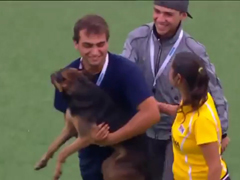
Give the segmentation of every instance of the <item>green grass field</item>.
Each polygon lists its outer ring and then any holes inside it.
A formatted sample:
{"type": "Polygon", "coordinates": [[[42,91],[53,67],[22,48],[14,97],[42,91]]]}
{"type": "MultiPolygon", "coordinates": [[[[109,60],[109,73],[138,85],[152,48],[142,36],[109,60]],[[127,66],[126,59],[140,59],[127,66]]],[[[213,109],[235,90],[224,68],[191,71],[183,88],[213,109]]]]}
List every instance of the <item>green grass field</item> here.
{"type": "MultiPolygon", "coordinates": [[[[0,123],[0,180],[7,180],[44,180],[51,179],[55,165],[55,158],[49,163],[48,167],[39,172],[34,171],[33,167],[47,148],[49,144],[59,133],[63,125],[63,116],[53,109],[53,88],[50,83],[50,73],[64,66],[79,56],[74,49],[72,41],[72,29],[76,20],[87,13],[98,13],[106,18],[110,26],[111,33],[110,50],[119,54],[122,50],[123,44],[129,31],[142,24],[152,20],[152,2],[146,2],[114,1],[102,2],[92,2],[0,2],[0,80],[1,84],[0,97],[1,106],[0,111],[1,118],[0,123]]],[[[240,2],[228,2],[206,1],[198,2],[191,2],[190,11],[194,18],[193,20],[187,20],[184,24],[185,30],[206,46],[209,55],[216,68],[217,73],[221,80],[225,93],[230,105],[230,121],[229,134],[231,138],[231,143],[224,156],[228,164],[232,179],[236,180],[240,179],[240,152],[239,132],[240,123],[238,117],[238,109],[240,86],[238,76],[240,65],[240,43],[239,16],[240,2]]],[[[77,153],[65,163],[62,179],[70,180],[81,179],[78,167],[77,153]]]]}

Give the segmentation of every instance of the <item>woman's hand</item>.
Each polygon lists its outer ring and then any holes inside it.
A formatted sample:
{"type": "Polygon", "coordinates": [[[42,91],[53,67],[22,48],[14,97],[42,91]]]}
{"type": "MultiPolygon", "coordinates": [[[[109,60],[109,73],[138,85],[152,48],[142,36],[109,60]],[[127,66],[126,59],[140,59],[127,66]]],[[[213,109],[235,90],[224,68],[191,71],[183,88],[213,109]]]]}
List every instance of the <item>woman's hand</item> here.
{"type": "Polygon", "coordinates": [[[158,103],[158,107],[160,112],[166,114],[170,115],[171,116],[175,116],[179,107],[179,105],[175,105],[159,102],[158,103]]]}
{"type": "Polygon", "coordinates": [[[221,146],[222,144],[221,153],[225,153],[224,152],[226,149],[230,141],[230,139],[227,135],[226,137],[222,139],[222,143],[221,146]]]}

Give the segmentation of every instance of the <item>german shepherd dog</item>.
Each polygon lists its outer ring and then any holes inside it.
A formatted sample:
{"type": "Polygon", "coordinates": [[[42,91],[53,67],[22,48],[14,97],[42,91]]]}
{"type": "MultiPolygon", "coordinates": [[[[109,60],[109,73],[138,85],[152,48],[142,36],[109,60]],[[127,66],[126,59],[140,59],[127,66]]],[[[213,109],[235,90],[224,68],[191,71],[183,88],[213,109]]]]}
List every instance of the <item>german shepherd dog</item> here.
{"type": "MultiPolygon", "coordinates": [[[[78,117],[78,124],[81,124],[75,132],[75,136],[77,131],[82,138],[90,132],[92,126],[104,123],[108,124],[110,128],[109,131],[114,132],[123,126],[128,122],[129,118],[123,110],[117,106],[106,92],[91,81],[92,76],[85,71],[71,68],[66,68],[51,75],[52,82],[57,89],[65,94],[68,98],[68,108],[70,111],[72,117],[78,117]]],[[[114,149],[112,155],[105,160],[102,165],[102,171],[104,180],[149,180],[149,167],[148,165],[146,137],[145,135],[140,135],[111,147],[114,149]]],[[[55,142],[52,154],[66,141],[69,136],[65,135],[62,139],[55,142]]],[[[40,165],[37,169],[43,168],[40,165]]]]}

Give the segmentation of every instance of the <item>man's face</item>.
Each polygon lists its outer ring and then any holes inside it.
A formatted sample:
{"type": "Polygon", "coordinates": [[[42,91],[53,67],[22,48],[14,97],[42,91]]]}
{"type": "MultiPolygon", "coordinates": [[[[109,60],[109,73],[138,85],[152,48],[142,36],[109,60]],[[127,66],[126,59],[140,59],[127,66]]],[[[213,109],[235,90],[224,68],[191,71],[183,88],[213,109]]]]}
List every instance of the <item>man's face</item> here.
{"type": "Polygon", "coordinates": [[[108,51],[108,43],[107,38],[105,33],[99,34],[87,34],[86,30],[81,30],[79,33],[80,38],[78,43],[75,42],[75,49],[76,49],[80,52],[81,56],[85,59],[89,66],[97,66],[102,63],[105,59],[106,55],[108,51]]]}
{"type": "Polygon", "coordinates": [[[156,5],[154,5],[153,19],[158,33],[162,36],[166,35],[176,30],[176,29],[180,22],[181,21],[187,17],[187,13],[181,13],[178,11],[160,6],[156,5]]]}

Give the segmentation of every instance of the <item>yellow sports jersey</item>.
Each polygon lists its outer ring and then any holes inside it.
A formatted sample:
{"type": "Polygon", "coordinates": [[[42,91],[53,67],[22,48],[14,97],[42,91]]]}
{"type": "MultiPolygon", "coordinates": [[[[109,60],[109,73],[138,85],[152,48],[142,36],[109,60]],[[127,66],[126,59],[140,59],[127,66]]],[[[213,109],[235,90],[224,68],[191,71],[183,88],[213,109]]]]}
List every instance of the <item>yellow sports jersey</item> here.
{"type": "MultiPolygon", "coordinates": [[[[219,155],[221,152],[221,141],[222,131],[220,121],[215,107],[214,102],[210,94],[208,94],[208,99],[205,103],[199,110],[195,112],[187,113],[184,121],[184,116],[182,112],[178,113],[172,127],[173,150],[174,154],[174,161],[173,166],[174,180],[208,180],[208,168],[203,155],[199,146],[198,145],[219,141],[219,155]]],[[[227,172],[226,163],[221,159],[222,165],[222,178],[227,172]]],[[[188,112],[192,108],[189,106],[183,106],[183,112],[188,112]]]]}

